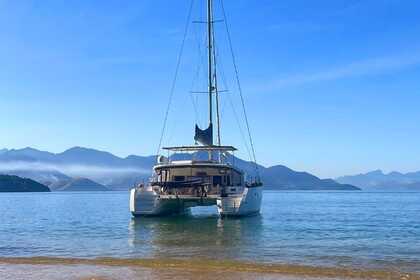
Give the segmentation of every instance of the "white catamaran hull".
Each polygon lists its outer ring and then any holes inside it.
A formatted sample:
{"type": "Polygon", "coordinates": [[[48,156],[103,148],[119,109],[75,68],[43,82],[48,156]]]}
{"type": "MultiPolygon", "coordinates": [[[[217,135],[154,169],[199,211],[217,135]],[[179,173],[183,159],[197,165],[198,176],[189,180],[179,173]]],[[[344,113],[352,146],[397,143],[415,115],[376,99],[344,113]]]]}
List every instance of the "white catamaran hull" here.
{"type": "Polygon", "coordinates": [[[130,191],[130,210],[133,216],[153,216],[177,214],[183,214],[188,212],[190,207],[199,206],[204,206],[217,205],[218,212],[222,216],[245,216],[257,214],[260,212],[262,197],[262,187],[258,187],[244,188],[244,192],[241,194],[227,195],[229,196],[205,197],[200,198],[194,197],[176,197],[160,196],[150,187],[146,188],[135,188],[130,191]]]}
{"type": "Polygon", "coordinates": [[[187,209],[175,199],[163,199],[150,188],[148,189],[141,189],[135,188],[131,190],[130,197],[130,209],[131,213],[135,216],[153,216],[175,214],[181,214],[185,213],[187,209]]]}
{"type": "Polygon", "coordinates": [[[217,201],[218,212],[222,216],[244,216],[258,214],[260,211],[262,200],[262,186],[257,187],[244,188],[244,192],[241,194],[224,197],[220,197],[217,201]]]}

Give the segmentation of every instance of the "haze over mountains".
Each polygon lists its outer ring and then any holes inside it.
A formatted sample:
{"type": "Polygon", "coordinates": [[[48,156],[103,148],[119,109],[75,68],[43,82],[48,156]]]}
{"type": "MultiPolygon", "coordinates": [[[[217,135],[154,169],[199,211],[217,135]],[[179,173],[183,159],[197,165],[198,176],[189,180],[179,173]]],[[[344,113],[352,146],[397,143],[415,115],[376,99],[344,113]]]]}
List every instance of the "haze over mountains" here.
{"type": "Polygon", "coordinates": [[[49,188],[54,191],[109,191],[110,189],[104,186],[89,179],[85,178],[71,178],[71,179],[65,182],[61,182],[55,183],[49,185],[49,188]]]}
{"type": "Polygon", "coordinates": [[[336,181],[346,184],[351,184],[362,188],[365,190],[414,190],[420,190],[420,172],[412,172],[408,173],[392,172],[386,174],[381,170],[376,170],[368,173],[349,176],[343,176],[336,179],[336,181]]]}
{"type": "Polygon", "coordinates": [[[91,180],[99,184],[112,187],[119,186],[124,186],[128,187],[150,176],[150,167],[155,161],[155,157],[144,157],[130,156],[124,159],[115,156],[109,153],[80,147],[75,147],[56,154],[31,148],[4,150],[0,153],[0,173],[9,174],[30,178],[49,186],[54,190],[61,189],[70,184],[75,188],[74,181],[75,178],[91,180]]]}
{"type": "MultiPolygon", "coordinates": [[[[53,190],[79,190],[86,186],[85,190],[127,189],[142,181],[147,181],[151,174],[152,167],[156,160],[156,156],[141,156],[131,155],[125,158],[121,158],[107,152],[80,147],[75,147],[57,154],[30,148],[5,150],[0,150],[0,173],[15,175],[32,179],[48,186],[53,190]]],[[[289,190],[359,190],[351,185],[338,183],[331,179],[321,179],[311,174],[304,172],[297,172],[281,165],[272,166],[268,168],[258,165],[259,171],[266,187],[270,189],[289,190]]],[[[251,163],[232,156],[229,160],[237,166],[251,175],[255,170],[255,166],[251,163]]],[[[180,154],[178,158],[187,158],[190,156],[180,154]]]]}

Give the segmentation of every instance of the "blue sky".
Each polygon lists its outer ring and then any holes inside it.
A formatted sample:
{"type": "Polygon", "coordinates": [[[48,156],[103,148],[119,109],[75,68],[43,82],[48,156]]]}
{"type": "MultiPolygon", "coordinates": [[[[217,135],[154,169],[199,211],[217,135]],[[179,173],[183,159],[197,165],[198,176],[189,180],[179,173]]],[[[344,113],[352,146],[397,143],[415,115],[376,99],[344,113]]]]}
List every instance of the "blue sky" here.
{"type": "MultiPolygon", "coordinates": [[[[420,109],[420,1],[336,1],[224,0],[228,15],[259,162],[265,165],[283,164],[295,169],[309,171],[324,178],[367,171],[374,169],[412,171],[420,169],[420,109]]],[[[74,0],[16,1],[0,0],[0,147],[11,148],[31,147],[58,152],[74,146],[85,146],[109,151],[121,156],[132,154],[155,154],[190,2],[186,0],[98,1],[74,0]]],[[[203,42],[203,26],[192,24],[187,37],[185,52],[170,114],[165,144],[192,144],[194,121],[204,126],[206,115],[205,96],[193,96],[200,108],[196,116],[189,91],[205,89],[204,73],[199,72],[198,79],[194,79],[197,66],[203,64],[197,42],[203,42]]],[[[246,158],[245,145],[237,126],[229,99],[240,110],[222,24],[217,24],[219,55],[226,82],[221,86],[232,91],[221,96],[223,144],[236,144],[241,150],[239,155],[246,158]]],[[[199,20],[204,16],[203,0],[195,0],[192,19],[199,20]]],[[[220,17],[220,10],[216,9],[216,17],[220,17]]]]}

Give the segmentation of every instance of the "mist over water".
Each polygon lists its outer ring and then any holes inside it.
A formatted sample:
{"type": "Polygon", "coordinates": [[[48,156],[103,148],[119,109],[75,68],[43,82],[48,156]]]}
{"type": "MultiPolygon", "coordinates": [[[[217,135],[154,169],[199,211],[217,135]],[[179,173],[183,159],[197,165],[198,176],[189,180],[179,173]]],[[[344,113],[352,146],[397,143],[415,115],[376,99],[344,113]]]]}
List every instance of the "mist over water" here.
{"type": "Polygon", "coordinates": [[[57,171],[70,176],[84,177],[99,176],[105,174],[111,176],[137,173],[143,175],[150,174],[150,170],[142,169],[144,168],[126,167],[121,167],[99,166],[94,165],[72,164],[56,164],[41,162],[15,161],[10,162],[0,162],[0,173],[4,172],[3,173],[19,171],[57,171]]]}
{"type": "Polygon", "coordinates": [[[389,270],[420,273],[420,225],[418,221],[420,210],[420,193],[312,192],[267,192],[264,197],[262,215],[239,219],[219,219],[215,208],[194,208],[190,216],[151,218],[131,218],[128,208],[128,192],[92,193],[72,193],[0,194],[0,210],[2,214],[0,226],[0,258],[27,257],[52,257],[93,259],[107,257],[118,259],[168,259],[191,260],[209,259],[215,261],[227,260],[232,261],[282,265],[298,265],[339,268],[389,270]]]}

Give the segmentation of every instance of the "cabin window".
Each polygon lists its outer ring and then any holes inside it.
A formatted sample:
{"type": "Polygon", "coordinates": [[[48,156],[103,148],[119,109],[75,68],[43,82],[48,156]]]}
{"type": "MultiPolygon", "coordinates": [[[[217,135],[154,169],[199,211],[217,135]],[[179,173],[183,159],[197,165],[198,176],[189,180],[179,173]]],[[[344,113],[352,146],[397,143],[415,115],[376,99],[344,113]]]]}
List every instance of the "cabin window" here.
{"type": "Polygon", "coordinates": [[[213,185],[222,185],[222,176],[213,176],[213,185]]]}
{"type": "Polygon", "coordinates": [[[207,172],[198,172],[197,171],[196,176],[202,177],[207,176],[207,172]]]}
{"type": "Polygon", "coordinates": [[[185,176],[174,176],[174,181],[178,181],[177,182],[181,181],[185,181],[185,176]]]}
{"type": "Polygon", "coordinates": [[[226,185],[229,185],[227,186],[231,185],[231,179],[229,175],[227,176],[226,177],[226,185]]]}

